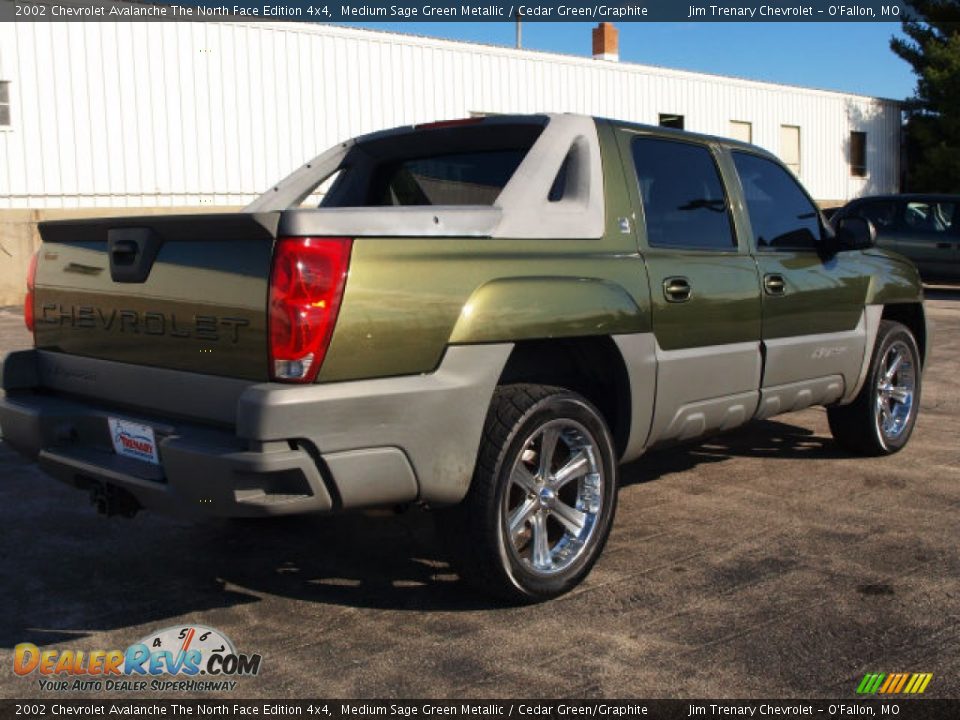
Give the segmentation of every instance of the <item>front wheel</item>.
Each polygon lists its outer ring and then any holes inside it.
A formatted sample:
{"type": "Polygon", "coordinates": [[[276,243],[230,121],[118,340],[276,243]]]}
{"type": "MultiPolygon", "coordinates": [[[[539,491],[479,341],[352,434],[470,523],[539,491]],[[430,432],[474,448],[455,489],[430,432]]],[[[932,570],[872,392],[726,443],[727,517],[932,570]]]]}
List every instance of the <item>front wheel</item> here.
{"type": "Polygon", "coordinates": [[[488,415],[471,488],[463,504],[441,515],[441,527],[456,551],[454,559],[463,578],[480,589],[511,601],[537,601],[560,595],[578,584],[590,570],[608,538],[616,506],[617,468],[610,431],[600,413],[583,397],[560,388],[526,384],[502,386],[496,390],[488,415]]]}
{"type": "Polygon", "coordinates": [[[856,399],[850,405],[827,408],[829,425],[836,442],[845,448],[864,455],[883,455],[895,453],[904,447],[911,436],[919,409],[922,374],[918,347],[909,329],[897,322],[881,321],[867,377],[856,399]]]}

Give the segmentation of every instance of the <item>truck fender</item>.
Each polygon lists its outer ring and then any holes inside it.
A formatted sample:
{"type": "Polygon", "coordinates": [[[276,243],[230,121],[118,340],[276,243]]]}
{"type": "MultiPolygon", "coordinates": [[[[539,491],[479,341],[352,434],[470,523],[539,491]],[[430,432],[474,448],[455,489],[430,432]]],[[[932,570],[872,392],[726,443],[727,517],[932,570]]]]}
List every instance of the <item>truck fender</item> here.
{"type": "Polygon", "coordinates": [[[493,280],[477,288],[464,305],[450,336],[450,344],[484,343],[547,338],[626,334],[649,331],[648,320],[628,292],[620,285],[599,279],[570,277],[524,277],[493,280]]]}

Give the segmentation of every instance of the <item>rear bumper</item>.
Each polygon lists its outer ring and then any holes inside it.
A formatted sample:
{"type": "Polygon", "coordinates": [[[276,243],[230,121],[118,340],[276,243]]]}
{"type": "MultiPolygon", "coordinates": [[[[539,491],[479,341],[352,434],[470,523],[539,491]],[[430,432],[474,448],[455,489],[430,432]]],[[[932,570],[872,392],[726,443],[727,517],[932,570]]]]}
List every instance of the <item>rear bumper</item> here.
{"type": "MultiPolygon", "coordinates": [[[[253,384],[237,389],[232,398],[212,387],[207,394],[215,396],[216,418],[183,420],[168,412],[138,409],[137,398],[118,399],[85,386],[78,397],[75,378],[111,378],[111,386],[141,375],[148,385],[151,369],[33,351],[14,353],[4,361],[0,421],[4,441],[37,463],[50,475],[73,486],[98,492],[118,488],[132,495],[141,507],[184,516],[247,517],[323,512],[423,500],[440,504],[460,501],[468,488],[489,400],[511,346],[451,347],[440,368],[431,375],[309,386],[253,384]],[[115,454],[107,419],[117,418],[151,426],[155,434],[159,465],[115,454]]],[[[210,377],[177,372],[179,392],[192,407],[214,381],[210,377]]],[[[177,405],[166,398],[165,410],[177,405]]]]}
{"type": "MultiPolygon", "coordinates": [[[[0,402],[0,422],[5,442],[36,462],[48,474],[75,487],[98,492],[117,487],[131,494],[141,507],[181,516],[202,515],[226,517],[261,516],[334,510],[336,494],[307,450],[289,443],[246,443],[228,431],[125,412],[88,402],[23,390],[8,393],[0,402]],[[108,423],[110,416],[152,426],[155,434],[160,465],[117,455],[113,450],[108,423]]],[[[400,451],[393,450],[393,495],[416,495],[416,485],[408,462],[400,451]]]]}

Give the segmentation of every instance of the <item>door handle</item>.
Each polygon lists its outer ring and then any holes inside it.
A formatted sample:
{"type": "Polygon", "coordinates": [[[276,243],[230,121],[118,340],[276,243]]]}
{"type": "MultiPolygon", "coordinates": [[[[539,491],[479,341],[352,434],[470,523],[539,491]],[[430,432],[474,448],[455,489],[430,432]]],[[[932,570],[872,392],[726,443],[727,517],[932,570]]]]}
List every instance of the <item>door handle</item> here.
{"type": "Polygon", "coordinates": [[[936,246],[938,250],[939,249],[945,249],[949,250],[953,246],[948,242],[937,242],[936,246]]]}
{"type": "Polygon", "coordinates": [[[778,274],[769,274],[764,276],[764,289],[767,294],[772,295],[781,295],[785,294],[786,285],[783,276],[778,274]]]}
{"type": "Polygon", "coordinates": [[[688,301],[693,293],[687,277],[668,277],[663,282],[663,289],[664,295],[667,301],[676,303],[688,301]]]}

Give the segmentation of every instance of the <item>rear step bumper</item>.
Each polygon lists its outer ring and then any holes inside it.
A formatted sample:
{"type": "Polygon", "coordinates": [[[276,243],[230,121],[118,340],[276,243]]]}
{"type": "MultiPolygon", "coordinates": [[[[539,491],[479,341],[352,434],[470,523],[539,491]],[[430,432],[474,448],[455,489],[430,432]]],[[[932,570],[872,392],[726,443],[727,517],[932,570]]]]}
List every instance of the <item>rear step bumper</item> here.
{"type": "MultiPolygon", "coordinates": [[[[89,490],[102,511],[129,514],[140,507],[180,516],[249,517],[308,513],[396,504],[417,500],[439,503],[459,502],[468,487],[489,399],[510,350],[510,345],[450,348],[439,370],[429,375],[310,386],[252,384],[238,396],[233,428],[174,419],[166,415],[64,393],[52,377],[45,383],[42,353],[27,351],[10,354],[3,365],[3,395],[0,399],[0,425],[3,441],[38,463],[46,473],[77,488],[89,490]],[[146,425],[154,430],[159,464],[115,454],[110,434],[109,418],[146,425]]],[[[202,393],[205,376],[183,373],[182,394],[202,393]]],[[[131,365],[108,363],[113,377],[145,370],[131,365]]]]}
{"type": "Polygon", "coordinates": [[[105,488],[120,488],[134,497],[139,506],[176,515],[242,517],[329,511],[335,505],[317,464],[306,450],[283,443],[268,443],[253,451],[227,431],[165,421],[97,406],[86,402],[29,391],[16,391],[0,400],[0,421],[5,442],[36,461],[46,473],[73,486],[96,493],[105,488]],[[108,423],[110,417],[133,421],[154,428],[160,465],[118,455],[113,451],[108,423]]]}

